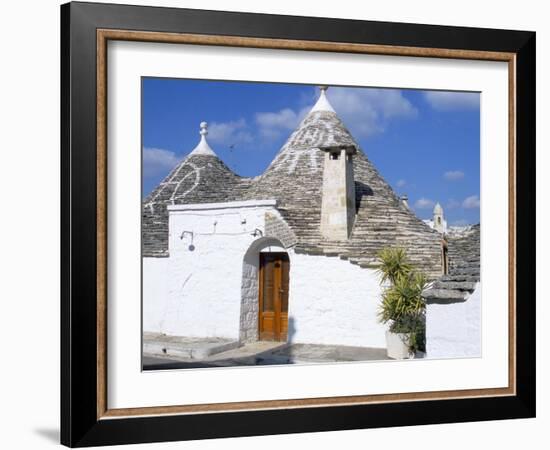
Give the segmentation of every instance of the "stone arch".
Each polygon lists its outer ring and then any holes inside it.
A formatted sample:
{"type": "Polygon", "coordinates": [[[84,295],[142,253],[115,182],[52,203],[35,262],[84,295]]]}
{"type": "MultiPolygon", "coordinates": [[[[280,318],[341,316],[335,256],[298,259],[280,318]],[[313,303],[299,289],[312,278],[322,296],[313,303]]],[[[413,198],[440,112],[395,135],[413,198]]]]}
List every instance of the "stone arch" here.
{"type": "Polygon", "coordinates": [[[285,247],[277,238],[266,236],[253,241],[246,252],[243,258],[241,293],[240,320],[239,325],[239,342],[252,342],[258,340],[258,294],[259,296],[258,276],[260,256],[260,252],[271,247],[275,247],[279,251],[286,251],[285,247]]]}

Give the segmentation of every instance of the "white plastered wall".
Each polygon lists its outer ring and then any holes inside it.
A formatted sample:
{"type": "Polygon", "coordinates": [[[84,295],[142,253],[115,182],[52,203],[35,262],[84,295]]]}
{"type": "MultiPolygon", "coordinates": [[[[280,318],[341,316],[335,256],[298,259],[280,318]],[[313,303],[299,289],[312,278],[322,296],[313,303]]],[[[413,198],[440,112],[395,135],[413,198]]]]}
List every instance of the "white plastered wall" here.
{"type": "Polygon", "coordinates": [[[142,261],[142,273],[143,321],[143,330],[159,332],[163,329],[163,323],[166,313],[165,309],[161,306],[166,302],[168,291],[168,279],[167,275],[170,261],[168,257],[155,258],[151,257],[145,257],[142,261]]]}
{"type": "MultiPolygon", "coordinates": [[[[160,319],[152,323],[144,318],[144,330],[178,336],[239,338],[242,274],[244,253],[264,230],[264,216],[267,211],[275,211],[275,200],[254,202],[232,202],[216,204],[183,205],[169,206],[169,255],[165,275],[158,279],[166,285],[165,297],[149,298],[145,295],[155,291],[144,285],[144,312],[149,311],[160,319]],[[157,328],[147,329],[146,323],[157,328]]],[[[144,283],[156,281],[144,274],[144,283]]],[[[144,273],[149,265],[144,264],[144,273]]]]}
{"type": "Polygon", "coordinates": [[[481,284],[477,283],[475,290],[465,302],[446,304],[440,304],[432,303],[427,305],[426,312],[426,349],[428,358],[481,357],[481,284]]]}
{"type": "Polygon", "coordinates": [[[385,327],[377,322],[377,310],[380,300],[381,290],[378,276],[374,269],[363,268],[336,257],[317,256],[291,253],[289,316],[289,340],[296,343],[310,343],[373,347],[385,347],[385,327]]]}
{"type": "MultiPolygon", "coordinates": [[[[222,337],[248,341],[257,339],[257,278],[259,251],[282,251],[273,238],[265,235],[265,213],[269,212],[280,217],[274,201],[215,203],[214,204],[169,206],[169,258],[145,258],[143,262],[143,295],[144,331],[191,337],[222,337]]],[[[290,260],[289,315],[289,341],[296,343],[307,343],[378,347],[385,347],[384,326],[378,323],[376,316],[381,291],[375,270],[360,267],[335,257],[296,254],[292,249],[287,249],[290,260]]]]}

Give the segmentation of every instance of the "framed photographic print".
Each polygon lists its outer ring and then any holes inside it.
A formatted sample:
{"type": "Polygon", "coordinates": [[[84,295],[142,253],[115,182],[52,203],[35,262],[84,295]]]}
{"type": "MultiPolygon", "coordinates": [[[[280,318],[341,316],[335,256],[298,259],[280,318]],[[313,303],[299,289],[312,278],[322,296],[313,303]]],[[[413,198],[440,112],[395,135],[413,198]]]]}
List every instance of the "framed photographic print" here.
{"type": "Polygon", "coordinates": [[[71,2],[62,6],[62,159],[62,443],[69,447],[530,417],[535,415],[535,193],[535,33],[527,32],[71,2]]]}

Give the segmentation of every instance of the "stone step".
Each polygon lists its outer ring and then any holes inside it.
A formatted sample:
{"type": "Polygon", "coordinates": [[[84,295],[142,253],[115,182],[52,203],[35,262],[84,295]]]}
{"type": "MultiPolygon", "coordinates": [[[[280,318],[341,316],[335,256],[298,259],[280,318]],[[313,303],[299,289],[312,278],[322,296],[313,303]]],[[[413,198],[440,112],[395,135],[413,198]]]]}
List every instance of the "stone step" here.
{"type": "Polygon", "coordinates": [[[460,259],[452,260],[454,259],[450,258],[449,259],[450,264],[456,267],[470,267],[474,266],[479,267],[481,262],[477,261],[467,261],[460,259]]]}
{"type": "Polygon", "coordinates": [[[465,291],[449,289],[430,289],[425,291],[424,291],[422,295],[427,301],[432,300],[437,300],[452,301],[456,302],[465,301],[469,295],[469,293],[465,291]]]}
{"type": "Polygon", "coordinates": [[[449,257],[455,257],[463,261],[475,262],[479,262],[480,258],[480,255],[475,253],[473,250],[467,252],[463,254],[455,254],[451,252],[448,253],[449,257]]]}
{"type": "Polygon", "coordinates": [[[450,260],[450,265],[458,269],[463,268],[479,267],[481,263],[477,262],[455,261],[450,260]]]}
{"type": "Polygon", "coordinates": [[[480,271],[479,267],[474,267],[470,268],[462,268],[454,269],[452,270],[452,274],[461,275],[475,275],[479,276],[480,271]]]}
{"type": "Polygon", "coordinates": [[[358,267],[364,268],[377,269],[378,267],[378,263],[375,261],[360,261],[358,265],[360,266],[358,267]]]}
{"type": "Polygon", "coordinates": [[[433,285],[433,289],[442,289],[459,290],[464,291],[473,292],[475,288],[476,282],[472,281],[441,281],[437,280],[433,285]]]}
{"type": "Polygon", "coordinates": [[[143,352],[147,354],[172,356],[189,359],[203,359],[216,354],[239,347],[239,342],[235,340],[218,338],[192,338],[152,335],[145,335],[143,342],[143,352]]]}
{"type": "Polygon", "coordinates": [[[450,281],[451,282],[474,282],[474,283],[479,281],[479,276],[475,275],[448,274],[450,275],[445,275],[440,278],[439,281],[444,282],[450,281]]]}

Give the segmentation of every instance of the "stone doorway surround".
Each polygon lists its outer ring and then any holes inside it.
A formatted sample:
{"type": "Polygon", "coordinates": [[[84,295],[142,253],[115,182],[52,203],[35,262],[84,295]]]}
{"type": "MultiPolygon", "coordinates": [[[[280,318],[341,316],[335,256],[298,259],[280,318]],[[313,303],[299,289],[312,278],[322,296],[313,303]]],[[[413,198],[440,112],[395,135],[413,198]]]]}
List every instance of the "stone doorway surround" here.
{"type": "Polygon", "coordinates": [[[266,236],[256,240],[250,245],[243,258],[243,263],[241,293],[241,301],[239,331],[239,342],[246,343],[258,341],[259,337],[258,323],[259,317],[259,264],[261,252],[286,252],[286,250],[281,242],[277,239],[272,237],[266,236]]]}

